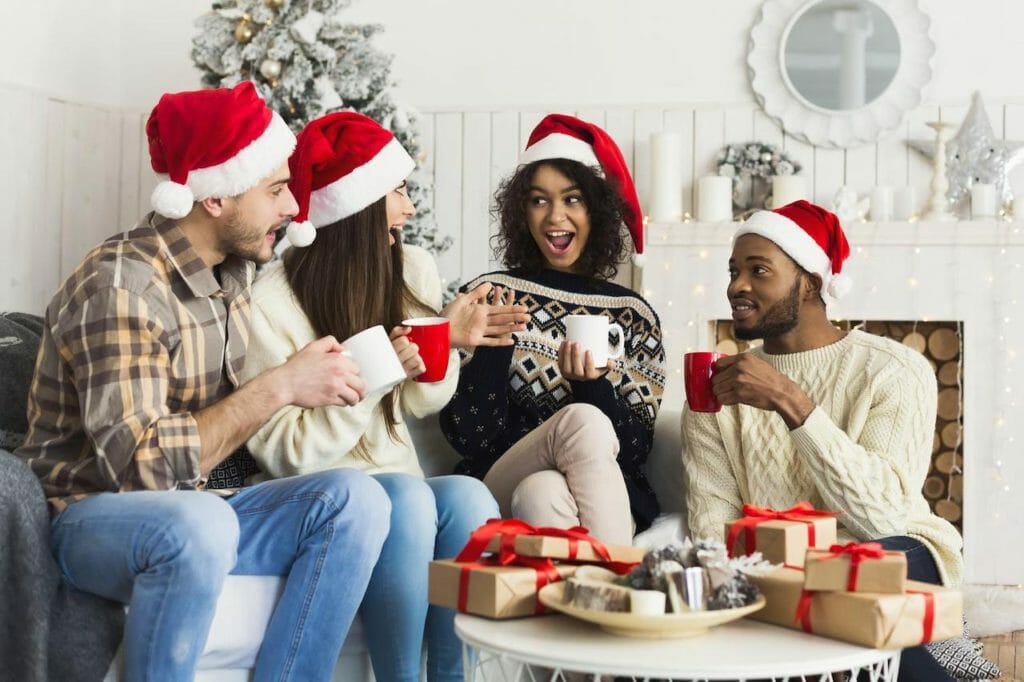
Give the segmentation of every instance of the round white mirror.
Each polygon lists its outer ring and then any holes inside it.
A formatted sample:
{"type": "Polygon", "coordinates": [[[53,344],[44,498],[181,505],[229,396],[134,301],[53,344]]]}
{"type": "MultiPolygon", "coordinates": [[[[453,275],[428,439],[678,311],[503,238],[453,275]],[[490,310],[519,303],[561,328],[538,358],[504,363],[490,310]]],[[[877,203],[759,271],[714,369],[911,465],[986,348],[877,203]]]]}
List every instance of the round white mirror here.
{"type": "Polygon", "coordinates": [[[753,29],[749,57],[752,90],[767,113],[777,119],[786,132],[818,146],[847,147],[874,141],[882,133],[899,125],[905,112],[920,104],[922,90],[932,76],[930,64],[935,48],[928,35],[929,21],[913,0],[765,0],[760,19],[753,29]]]}

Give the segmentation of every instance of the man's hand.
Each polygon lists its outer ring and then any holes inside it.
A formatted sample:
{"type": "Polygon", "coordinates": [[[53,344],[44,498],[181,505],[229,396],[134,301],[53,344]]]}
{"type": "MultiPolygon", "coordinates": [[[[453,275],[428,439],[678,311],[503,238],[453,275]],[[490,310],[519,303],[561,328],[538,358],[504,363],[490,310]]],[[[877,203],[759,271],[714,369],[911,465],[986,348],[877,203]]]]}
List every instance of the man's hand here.
{"type": "Polygon", "coordinates": [[[366,385],[359,376],[359,369],[355,362],[343,352],[343,348],[333,336],[327,336],[310,343],[293,355],[282,365],[276,369],[287,403],[306,408],[312,408],[329,405],[355,405],[366,395],[366,385]]]}
{"type": "Polygon", "coordinates": [[[563,341],[559,347],[558,360],[559,369],[563,377],[572,381],[584,381],[597,379],[603,376],[607,371],[607,367],[595,368],[591,351],[584,351],[578,342],[563,341]]]}
{"type": "Polygon", "coordinates": [[[450,320],[450,342],[453,348],[463,348],[507,346],[514,344],[512,333],[525,330],[529,315],[526,306],[514,304],[515,294],[514,290],[497,287],[489,283],[482,283],[471,291],[459,294],[439,313],[450,320]]]}
{"type": "Polygon", "coordinates": [[[800,386],[762,360],[747,352],[719,359],[716,363],[716,371],[712,378],[713,391],[722,405],[744,404],[761,409],[775,411],[781,416],[791,430],[801,426],[813,410],[815,406],[800,386]]]}
{"type": "Polygon", "coordinates": [[[390,335],[392,345],[401,362],[407,378],[414,379],[426,371],[425,364],[418,352],[418,345],[410,341],[408,335],[412,328],[399,326],[394,328],[390,335]]]}

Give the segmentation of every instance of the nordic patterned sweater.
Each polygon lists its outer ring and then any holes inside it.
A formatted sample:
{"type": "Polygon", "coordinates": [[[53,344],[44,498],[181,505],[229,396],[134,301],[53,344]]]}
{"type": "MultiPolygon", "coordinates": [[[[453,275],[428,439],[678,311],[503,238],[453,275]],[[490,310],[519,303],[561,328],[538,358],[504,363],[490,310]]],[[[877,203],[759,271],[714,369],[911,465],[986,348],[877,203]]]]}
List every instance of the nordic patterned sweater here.
{"type": "Polygon", "coordinates": [[[535,274],[514,270],[482,275],[462,288],[467,291],[484,282],[515,290],[517,301],[527,306],[531,317],[524,332],[516,334],[514,347],[478,348],[471,354],[465,354],[456,393],[441,413],[441,426],[447,438],[463,458],[455,471],[481,478],[510,447],[566,405],[585,402],[599,408],[611,420],[620,443],[618,460],[628,491],[632,514],[639,532],[650,525],[659,509],[644,466],[652,445],[654,426],[665,382],[665,358],[660,323],[654,310],[636,293],[617,284],[548,269],[535,274]],[[574,314],[603,315],[620,324],[625,334],[625,351],[604,377],[590,381],[569,381],[562,377],[557,364],[558,349],[565,336],[564,317],[574,314]]]}

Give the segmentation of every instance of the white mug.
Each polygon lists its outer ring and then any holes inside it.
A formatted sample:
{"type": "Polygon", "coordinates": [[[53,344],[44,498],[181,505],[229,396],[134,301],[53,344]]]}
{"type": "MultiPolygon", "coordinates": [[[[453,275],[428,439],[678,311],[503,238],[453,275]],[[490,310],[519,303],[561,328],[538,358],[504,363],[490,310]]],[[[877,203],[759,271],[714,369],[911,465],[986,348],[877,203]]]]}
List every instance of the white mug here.
{"type": "Polygon", "coordinates": [[[604,315],[570,315],[565,318],[566,340],[579,343],[583,350],[591,352],[595,369],[607,367],[609,359],[616,359],[621,357],[624,351],[624,334],[622,328],[619,324],[609,321],[604,315]],[[609,341],[609,332],[613,330],[617,331],[619,342],[613,346],[609,341]]]}
{"type": "Polygon", "coordinates": [[[367,394],[378,392],[386,392],[406,379],[406,374],[401,362],[395,352],[387,333],[381,324],[362,331],[345,340],[341,344],[344,350],[360,368],[360,378],[365,382],[367,394]]]}

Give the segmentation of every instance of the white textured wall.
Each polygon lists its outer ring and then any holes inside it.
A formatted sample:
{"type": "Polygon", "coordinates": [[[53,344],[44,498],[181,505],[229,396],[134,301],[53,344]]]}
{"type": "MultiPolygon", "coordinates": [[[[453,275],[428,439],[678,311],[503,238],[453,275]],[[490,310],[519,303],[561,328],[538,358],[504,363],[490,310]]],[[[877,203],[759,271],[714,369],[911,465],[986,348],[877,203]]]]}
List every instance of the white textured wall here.
{"type": "MultiPolygon", "coordinates": [[[[48,93],[70,101],[118,106],[122,103],[123,62],[121,20],[122,0],[0,0],[0,84],[16,85],[48,93]]],[[[138,4],[155,5],[162,3],[147,1],[138,4]]]]}
{"type": "MultiPolygon", "coordinates": [[[[387,27],[378,44],[395,55],[395,72],[403,98],[416,107],[435,110],[493,109],[559,105],[571,107],[685,103],[739,104],[754,101],[747,85],[745,62],[747,36],[762,4],[756,0],[545,0],[496,1],[488,0],[355,0],[347,13],[354,21],[381,22],[387,27]]],[[[1024,26],[1024,3],[1017,0],[921,0],[920,5],[933,19],[932,34],[938,46],[935,77],[929,99],[941,105],[964,101],[971,90],[980,88],[990,99],[1024,99],[1024,87],[1018,75],[1020,26],[1024,26]]],[[[193,18],[211,6],[207,0],[123,0],[124,104],[134,108],[148,108],[163,89],[191,88],[198,80],[187,58],[193,18]]]]}

